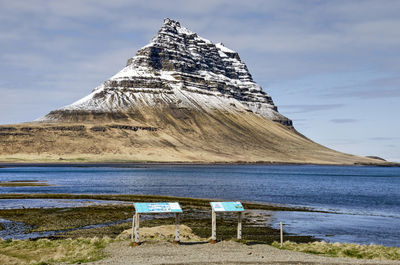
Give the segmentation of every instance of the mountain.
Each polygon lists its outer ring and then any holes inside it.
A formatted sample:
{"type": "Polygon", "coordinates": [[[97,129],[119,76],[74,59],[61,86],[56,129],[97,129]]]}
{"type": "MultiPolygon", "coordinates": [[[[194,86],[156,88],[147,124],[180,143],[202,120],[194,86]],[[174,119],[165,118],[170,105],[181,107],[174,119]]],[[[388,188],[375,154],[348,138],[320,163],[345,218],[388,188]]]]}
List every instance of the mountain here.
{"type": "Polygon", "coordinates": [[[216,109],[229,112],[248,111],[289,126],[293,125],[291,121],[279,113],[270,96],[262,90],[260,86],[254,82],[246,66],[240,59],[238,53],[225,47],[222,43],[214,44],[210,41],[183,27],[176,21],[165,19],[162,27],[149,44],[140,49],[134,57],[128,59],[126,67],[96,88],[86,97],[70,105],[51,112],[38,121],[79,121],[91,119],[93,115],[108,119],[123,118],[136,118],[135,113],[144,107],[169,108],[196,110],[207,112],[216,109]]]}
{"type": "Polygon", "coordinates": [[[337,164],[380,164],[387,163],[374,158],[360,157],[341,153],[327,148],[313,142],[296,131],[290,119],[280,114],[272,99],[253,79],[246,66],[241,60],[238,54],[221,43],[215,44],[180,25],[177,21],[165,19],[163,25],[151,42],[137,51],[136,55],[128,60],[124,68],[92,91],[89,95],[67,106],[55,110],[33,122],[13,125],[0,126],[0,161],[91,161],[184,162],[267,162],[337,164]]]}

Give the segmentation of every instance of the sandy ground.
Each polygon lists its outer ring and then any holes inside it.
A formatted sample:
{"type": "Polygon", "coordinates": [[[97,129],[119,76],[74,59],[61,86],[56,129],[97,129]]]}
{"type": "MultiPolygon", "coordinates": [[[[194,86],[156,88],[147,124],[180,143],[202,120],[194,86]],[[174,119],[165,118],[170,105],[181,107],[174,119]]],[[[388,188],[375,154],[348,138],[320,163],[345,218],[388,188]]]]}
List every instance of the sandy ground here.
{"type": "MultiPolygon", "coordinates": [[[[200,238],[193,234],[189,227],[182,225],[181,230],[181,245],[175,245],[171,243],[175,232],[173,225],[155,227],[141,229],[141,239],[144,243],[136,247],[132,247],[129,240],[113,243],[106,248],[106,253],[110,255],[109,257],[100,261],[88,264],[104,265],[149,264],[190,264],[194,265],[207,264],[400,264],[400,261],[364,260],[353,259],[347,258],[333,258],[308,254],[292,251],[282,250],[263,244],[247,245],[232,241],[224,241],[213,244],[208,243],[207,239],[200,238]]],[[[127,230],[120,234],[121,239],[129,239],[131,230],[127,230]]]]}
{"type": "Polygon", "coordinates": [[[127,241],[125,241],[111,244],[106,250],[110,257],[100,261],[88,264],[104,265],[103,264],[164,264],[189,264],[193,265],[208,264],[400,264],[400,261],[364,260],[345,258],[333,258],[314,255],[291,251],[277,249],[268,245],[254,245],[250,246],[231,241],[226,241],[220,242],[214,245],[204,242],[190,242],[177,245],[164,241],[160,241],[152,243],[145,243],[137,247],[131,247],[127,241]]]}

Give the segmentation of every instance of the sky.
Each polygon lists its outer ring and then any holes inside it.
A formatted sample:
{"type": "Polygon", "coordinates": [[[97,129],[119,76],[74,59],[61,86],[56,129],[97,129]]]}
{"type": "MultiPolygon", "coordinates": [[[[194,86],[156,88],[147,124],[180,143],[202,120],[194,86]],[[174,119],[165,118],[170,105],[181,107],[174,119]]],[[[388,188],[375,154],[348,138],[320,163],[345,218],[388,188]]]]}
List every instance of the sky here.
{"type": "Polygon", "coordinates": [[[64,1],[52,0],[0,0],[0,125],[31,121],[46,114],[50,111],[69,104],[88,94],[94,88],[124,67],[127,59],[131,57],[155,35],[166,17],[180,21],[182,25],[215,43],[221,42],[230,49],[236,50],[247,65],[255,80],[272,97],[280,112],[293,120],[296,129],[314,141],[339,151],[359,155],[370,155],[379,156],[388,160],[400,162],[400,36],[400,1],[382,0],[369,1],[283,0],[200,0],[193,1],[75,0],[64,1]]]}

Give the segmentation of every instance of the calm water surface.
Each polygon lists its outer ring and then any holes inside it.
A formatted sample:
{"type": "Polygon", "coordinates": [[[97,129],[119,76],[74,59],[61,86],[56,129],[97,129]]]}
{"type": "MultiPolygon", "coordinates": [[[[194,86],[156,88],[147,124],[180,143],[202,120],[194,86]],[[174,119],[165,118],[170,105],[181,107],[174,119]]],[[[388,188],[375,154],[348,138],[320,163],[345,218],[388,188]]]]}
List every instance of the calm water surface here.
{"type": "Polygon", "coordinates": [[[127,167],[108,166],[98,167],[72,167],[68,166],[0,168],[0,181],[23,180],[34,180],[45,181],[56,186],[42,187],[0,187],[0,193],[70,193],[81,194],[85,193],[118,194],[150,194],[207,198],[217,198],[235,200],[265,202],[298,206],[305,206],[332,212],[328,214],[319,213],[277,212],[271,220],[271,225],[275,226],[280,221],[286,223],[287,232],[311,235],[331,241],[383,244],[387,245],[400,246],[400,168],[324,166],[305,166],[221,165],[204,166],[170,165],[149,165],[151,166],[127,167]]]}

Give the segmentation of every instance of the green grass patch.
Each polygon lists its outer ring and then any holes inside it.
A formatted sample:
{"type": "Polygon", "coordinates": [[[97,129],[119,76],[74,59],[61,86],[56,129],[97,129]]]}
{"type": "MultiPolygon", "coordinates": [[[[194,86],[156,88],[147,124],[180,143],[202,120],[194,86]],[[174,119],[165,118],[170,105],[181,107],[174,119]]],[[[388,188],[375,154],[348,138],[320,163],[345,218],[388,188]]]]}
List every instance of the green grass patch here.
{"type": "MultiPolygon", "coordinates": [[[[379,245],[369,244],[371,245],[365,245],[345,243],[327,243],[323,241],[321,242],[297,243],[285,241],[282,249],[292,250],[302,252],[320,255],[324,255],[334,257],[348,257],[360,259],[375,259],[396,260],[400,260],[400,248],[396,247],[387,247],[379,245]]],[[[272,244],[273,247],[281,248],[279,243],[275,241],[272,244]]]]}
{"type": "Polygon", "coordinates": [[[1,264],[39,264],[68,263],[80,263],[99,260],[105,257],[104,248],[114,240],[107,238],[96,238],[83,238],[59,240],[50,240],[46,239],[32,240],[0,240],[0,256],[1,264]]]}

